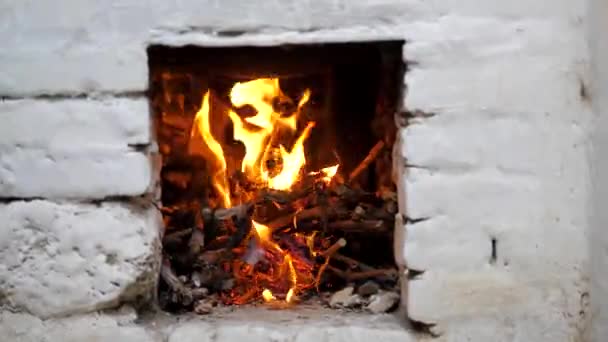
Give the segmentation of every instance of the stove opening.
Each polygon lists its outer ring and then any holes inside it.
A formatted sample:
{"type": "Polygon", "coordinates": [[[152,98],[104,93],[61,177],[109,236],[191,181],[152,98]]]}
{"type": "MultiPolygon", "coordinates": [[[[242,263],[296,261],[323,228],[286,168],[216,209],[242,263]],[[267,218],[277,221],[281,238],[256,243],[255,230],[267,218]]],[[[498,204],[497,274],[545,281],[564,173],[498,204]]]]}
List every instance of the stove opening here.
{"type": "Polygon", "coordinates": [[[370,43],[347,43],[269,47],[149,47],[150,95],[162,164],[161,177],[162,209],[165,226],[159,300],[161,307],[167,311],[209,313],[219,306],[255,304],[286,308],[307,304],[385,312],[396,308],[399,298],[399,278],[393,255],[393,230],[397,201],[392,175],[391,153],[396,133],[394,116],[400,105],[405,67],[402,61],[402,40],[370,43]]]}

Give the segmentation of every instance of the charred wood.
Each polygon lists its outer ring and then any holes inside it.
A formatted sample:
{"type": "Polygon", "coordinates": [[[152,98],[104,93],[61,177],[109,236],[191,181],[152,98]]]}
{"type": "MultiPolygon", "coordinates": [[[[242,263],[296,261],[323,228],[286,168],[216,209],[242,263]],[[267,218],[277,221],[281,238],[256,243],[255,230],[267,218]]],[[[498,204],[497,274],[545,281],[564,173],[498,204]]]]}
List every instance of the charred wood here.
{"type": "Polygon", "coordinates": [[[350,173],[348,178],[348,182],[351,183],[358,177],[359,177],[364,170],[368,168],[371,163],[376,159],[379,153],[383,150],[385,144],[382,140],[377,142],[368,154],[356,168],[350,173]]]}

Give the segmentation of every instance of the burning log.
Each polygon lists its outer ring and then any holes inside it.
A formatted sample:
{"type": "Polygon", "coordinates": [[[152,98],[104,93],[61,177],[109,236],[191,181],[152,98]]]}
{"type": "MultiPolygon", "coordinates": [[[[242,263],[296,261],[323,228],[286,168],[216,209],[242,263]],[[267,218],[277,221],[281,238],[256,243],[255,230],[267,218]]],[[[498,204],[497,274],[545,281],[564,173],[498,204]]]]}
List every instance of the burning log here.
{"type": "Polygon", "coordinates": [[[232,218],[237,218],[237,219],[246,217],[250,216],[254,206],[254,203],[248,202],[249,203],[242,204],[234,207],[228,208],[216,209],[213,213],[213,218],[218,221],[226,220],[232,218]]]}
{"type": "Polygon", "coordinates": [[[333,219],[341,215],[345,215],[346,211],[337,207],[332,207],[324,208],[320,206],[309,208],[294,212],[265,223],[271,230],[276,231],[286,227],[293,224],[294,220],[299,221],[303,221],[317,219],[321,219],[325,214],[328,219],[333,219]]]}
{"type": "Polygon", "coordinates": [[[378,141],[363,160],[350,174],[348,178],[348,182],[351,183],[375,160],[380,152],[382,151],[385,145],[383,141],[378,141]]]}

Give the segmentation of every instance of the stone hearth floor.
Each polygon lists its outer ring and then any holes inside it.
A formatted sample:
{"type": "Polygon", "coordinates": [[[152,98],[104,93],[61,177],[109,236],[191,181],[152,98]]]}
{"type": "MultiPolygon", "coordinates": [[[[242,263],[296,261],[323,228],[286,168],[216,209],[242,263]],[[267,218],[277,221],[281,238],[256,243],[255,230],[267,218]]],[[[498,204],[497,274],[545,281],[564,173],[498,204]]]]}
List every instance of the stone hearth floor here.
{"type": "Polygon", "coordinates": [[[134,310],[128,307],[112,312],[82,315],[44,321],[29,315],[5,312],[0,313],[0,335],[8,341],[32,342],[37,341],[53,342],[59,341],[136,342],[219,342],[223,341],[246,342],[308,342],[364,342],[368,341],[411,342],[420,340],[395,314],[384,314],[376,315],[325,309],[320,307],[300,305],[297,309],[275,310],[262,307],[242,307],[237,310],[221,308],[209,315],[201,316],[191,314],[175,316],[164,313],[149,313],[138,317],[134,310]]]}

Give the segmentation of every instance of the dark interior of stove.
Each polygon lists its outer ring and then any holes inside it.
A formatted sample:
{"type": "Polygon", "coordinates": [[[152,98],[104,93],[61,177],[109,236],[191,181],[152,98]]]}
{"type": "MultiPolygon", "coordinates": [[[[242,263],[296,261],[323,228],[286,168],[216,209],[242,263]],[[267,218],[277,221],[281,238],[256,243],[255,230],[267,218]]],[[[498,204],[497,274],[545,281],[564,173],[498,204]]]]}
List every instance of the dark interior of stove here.
{"type": "Polygon", "coordinates": [[[362,300],[353,306],[364,308],[367,297],[378,292],[398,292],[398,275],[394,263],[392,241],[397,202],[392,176],[392,148],[396,134],[394,116],[401,104],[405,66],[402,61],[402,41],[297,45],[270,47],[183,47],[149,46],[148,51],[150,75],[150,98],[159,150],[162,157],[161,182],[161,205],[165,227],[159,299],[161,307],[170,311],[193,311],[207,314],[214,306],[258,303],[286,307],[315,298],[328,305],[334,292],[351,285],[357,293],[363,284],[375,284],[376,290],[361,296],[362,300]],[[305,160],[298,154],[300,143],[305,160]]]}

